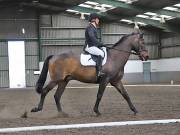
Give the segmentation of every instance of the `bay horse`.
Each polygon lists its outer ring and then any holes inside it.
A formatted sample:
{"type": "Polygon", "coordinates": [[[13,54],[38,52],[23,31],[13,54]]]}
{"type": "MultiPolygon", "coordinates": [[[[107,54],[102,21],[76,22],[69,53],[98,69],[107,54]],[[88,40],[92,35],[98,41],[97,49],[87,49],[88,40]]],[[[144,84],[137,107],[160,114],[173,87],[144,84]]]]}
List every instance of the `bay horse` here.
{"type": "Polygon", "coordinates": [[[40,75],[38,80],[36,84],[36,89],[37,93],[41,94],[40,103],[39,101],[38,107],[33,108],[30,112],[37,112],[42,110],[45,98],[48,92],[53,89],[57,84],[58,86],[54,96],[55,101],[58,112],[62,112],[60,101],[62,95],[64,91],[66,86],[70,80],[76,80],[87,83],[98,83],[99,87],[95,104],[93,109],[96,115],[100,115],[98,107],[106,87],[109,83],[116,88],[118,92],[122,95],[127,102],[131,110],[136,114],[137,112],[136,108],[134,107],[128,94],[123,85],[121,80],[124,74],[124,67],[132,51],[137,54],[142,61],[148,60],[148,53],[145,48],[143,36],[144,35],[139,32],[134,33],[130,34],[124,36],[107,51],[107,61],[101,70],[106,74],[100,78],[98,82],[96,76],[96,70],[94,66],[82,66],[80,62],[80,55],[72,52],[64,53],[57,55],[52,55],[47,57],[45,61],[40,75]],[[43,88],[44,83],[45,83],[48,71],[50,75],[50,80],[46,87],[43,88]]]}

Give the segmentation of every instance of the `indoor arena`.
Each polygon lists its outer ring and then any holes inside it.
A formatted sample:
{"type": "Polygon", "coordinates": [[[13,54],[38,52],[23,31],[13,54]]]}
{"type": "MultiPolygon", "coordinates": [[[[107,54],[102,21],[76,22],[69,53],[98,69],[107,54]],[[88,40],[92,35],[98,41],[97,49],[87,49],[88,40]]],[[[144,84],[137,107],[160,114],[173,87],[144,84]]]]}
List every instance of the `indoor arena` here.
{"type": "Polygon", "coordinates": [[[107,135],[180,135],[180,24],[180,0],[161,0],[157,1],[151,0],[1,0],[0,3],[0,111],[0,135],[107,135]]]}

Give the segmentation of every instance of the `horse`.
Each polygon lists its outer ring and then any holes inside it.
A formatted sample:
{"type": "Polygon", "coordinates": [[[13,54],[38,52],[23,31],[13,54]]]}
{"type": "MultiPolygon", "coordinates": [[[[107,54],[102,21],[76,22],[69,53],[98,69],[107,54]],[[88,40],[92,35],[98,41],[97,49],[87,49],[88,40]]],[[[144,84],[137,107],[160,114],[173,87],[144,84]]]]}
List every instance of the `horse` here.
{"type": "Polygon", "coordinates": [[[98,108],[102,97],[106,87],[109,83],[122,95],[127,102],[130,108],[135,114],[138,112],[131,100],[128,94],[123,85],[122,80],[124,73],[124,67],[128,60],[130,55],[133,53],[138,55],[140,60],[145,61],[148,59],[148,52],[145,48],[145,42],[144,44],[143,34],[139,32],[134,32],[124,36],[116,43],[112,47],[107,49],[107,62],[103,65],[102,70],[104,74],[97,82],[96,73],[96,68],[93,66],[82,66],[80,62],[80,55],[76,54],[71,51],[66,53],[62,53],[58,55],[51,55],[47,57],[45,61],[40,75],[38,80],[36,84],[36,89],[37,93],[41,94],[40,102],[39,102],[38,106],[33,108],[30,112],[37,112],[42,110],[45,98],[49,91],[53,89],[57,85],[58,85],[57,89],[54,95],[56,105],[58,112],[62,112],[60,101],[62,95],[67,85],[70,80],[77,80],[81,82],[90,83],[94,83],[99,84],[99,87],[95,104],[93,110],[98,117],[101,114],[98,108]],[[48,70],[50,75],[50,80],[48,84],[43,88],[47,76],[48,70]]]}

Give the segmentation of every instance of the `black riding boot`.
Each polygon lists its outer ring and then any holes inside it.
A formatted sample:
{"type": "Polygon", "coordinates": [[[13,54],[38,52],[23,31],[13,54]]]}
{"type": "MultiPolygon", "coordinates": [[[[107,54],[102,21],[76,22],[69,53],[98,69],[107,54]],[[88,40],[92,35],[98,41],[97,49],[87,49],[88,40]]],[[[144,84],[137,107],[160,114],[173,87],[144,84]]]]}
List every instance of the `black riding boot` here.
{"type": "Polygon", "coordinates": [[[105,74],[102,72],[102,63],[103,59],[99,54],[98,59],[96,63],[96,69],[97,77],[99,77],[105,74]]]}

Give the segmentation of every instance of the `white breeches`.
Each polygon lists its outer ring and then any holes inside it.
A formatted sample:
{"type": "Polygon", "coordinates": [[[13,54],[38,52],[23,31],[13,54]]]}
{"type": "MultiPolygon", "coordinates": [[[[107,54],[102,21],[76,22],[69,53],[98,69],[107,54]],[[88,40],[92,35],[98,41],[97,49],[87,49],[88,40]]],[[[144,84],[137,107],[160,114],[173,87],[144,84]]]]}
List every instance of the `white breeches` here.
{"type": "Polygon", "coordinates": [[[88,44],[85,49],[85,51],[86,51],[93,55],[99,56],[100,55],[102,57],[104,57],[104,52],[102,50],[95,46],[89,47],[88,48],[88,44]]]}

